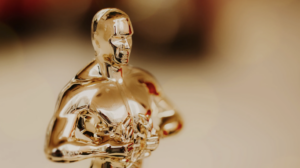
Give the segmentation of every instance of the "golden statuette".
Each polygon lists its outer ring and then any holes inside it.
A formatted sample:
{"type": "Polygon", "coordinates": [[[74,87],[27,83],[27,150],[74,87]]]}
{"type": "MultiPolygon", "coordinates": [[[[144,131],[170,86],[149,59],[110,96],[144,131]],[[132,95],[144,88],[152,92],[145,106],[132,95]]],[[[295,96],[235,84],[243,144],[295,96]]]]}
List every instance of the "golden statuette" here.
{"type": "Polygon", "coordinates": [[[132,46],[132,40],[133,30],[131,22],[127,14],[118,9],[113,8],[109,8],[98,11],[92,21],[92,43],[96,53],[95,59],[85,67],[64,87],[59,96],[55,109],[55,113],[48,127],[45,146],[45,152],[47,157],[54,162],[73,162],[89,158],[93,158],[91,168],[141,168],[142,159],[147,157],[158,147],[160,138],[169,136],[181,130],[182,126],[182,121],[176,111],[165,98],[160,87],[154,77],[144,70],[130,66],[128,64],[132,46]]]}

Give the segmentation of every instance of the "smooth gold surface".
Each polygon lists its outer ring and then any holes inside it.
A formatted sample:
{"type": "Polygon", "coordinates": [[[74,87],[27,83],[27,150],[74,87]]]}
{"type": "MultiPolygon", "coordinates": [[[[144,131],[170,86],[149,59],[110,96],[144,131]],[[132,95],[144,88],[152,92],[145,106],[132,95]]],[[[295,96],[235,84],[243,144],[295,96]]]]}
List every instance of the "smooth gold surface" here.
{"type": "Polygon", "coordinates": [[[45,153],[50,160],[57,162],[72,162],[94,157],[91,168],[114,167],[128,167],[137,168],[141,167],[141,159],[149,156],[158,146],[160,138],[178,132],[182,127],[182,122],[176,111],[165,98],[155,78],[145,71],[128,65],[129,57],[131,52],[133,29],[129,18],[125,13],[118,9],[103,9],[94,16],[92,23],[92,41],[96,54],[96,58],[75,76],[65,87],[60,94],[57,103],[54,115],[48,127],[45,148],[45,153]]]}

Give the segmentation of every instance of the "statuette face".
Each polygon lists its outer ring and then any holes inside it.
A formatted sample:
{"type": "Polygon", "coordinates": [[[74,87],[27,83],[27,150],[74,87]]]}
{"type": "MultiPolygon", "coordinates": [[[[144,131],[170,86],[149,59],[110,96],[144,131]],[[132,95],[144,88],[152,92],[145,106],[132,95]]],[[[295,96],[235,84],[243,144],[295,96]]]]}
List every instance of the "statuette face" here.
{"type": "Polygon", "coordinates": [[[131,52],[133,31],[131,22],[128,16],[121,10],[112,8],[99,11],[94,17],[92,23],[92,41],[96,54],[95,59],[79,72],[66,86],[62,91],[59,96],[54,115],[49,125],[47,133],[45,148],[45,153],[50,160],[57,162],[71,162],[89,158],[93,158],[91,168],[116,167],[125,167],[140,168],[142,159],[147,157],[158,147],[160,138],[178,132],[182,127],[182,122],[176,111],[165,98],[155,78],[146,71],[128,65],[129,57],[131,52]]]}
{"type": "Polygon", "coordinates": [[[131,51],[133,30],[131,22],[128,16],[122,11],[109,9],[111,10],[102,10],[97,13],[93,19],[92,26],[92,40],[96,53],[99,57],[100,61],[102,59],[107,62],[115,66],[126,65],[128,64],[129,58],[131,51]],[[106,58],[101,58],[104,56],[106,58]]]}

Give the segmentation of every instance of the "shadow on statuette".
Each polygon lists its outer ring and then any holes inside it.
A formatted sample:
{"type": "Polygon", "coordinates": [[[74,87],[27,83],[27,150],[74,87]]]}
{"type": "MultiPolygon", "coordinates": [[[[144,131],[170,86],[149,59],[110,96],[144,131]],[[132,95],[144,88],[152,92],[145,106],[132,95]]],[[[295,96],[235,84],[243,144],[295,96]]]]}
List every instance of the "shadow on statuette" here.
{"type": "Polygon", "coordinates": [[[92,21],[92,41],[96,54],[95,59],[79,72],[65,87],[60,94],[55,109],[55,113],[48,127],[45,148],[46,157],[55,162],[73,162],[89,158],[93,158],[91,168],[140,168],[142,163],[142,159],[148,157],[158,147],[160,138],[169,136],[181,130],[182,126],[182,121],[176,111],[165,98],[160,87],[154,77],[146,71],[128,65],[132,44],[133,29],[130,19],[123,11],[113,8],[100,10],[95,16],[92,21]]]}

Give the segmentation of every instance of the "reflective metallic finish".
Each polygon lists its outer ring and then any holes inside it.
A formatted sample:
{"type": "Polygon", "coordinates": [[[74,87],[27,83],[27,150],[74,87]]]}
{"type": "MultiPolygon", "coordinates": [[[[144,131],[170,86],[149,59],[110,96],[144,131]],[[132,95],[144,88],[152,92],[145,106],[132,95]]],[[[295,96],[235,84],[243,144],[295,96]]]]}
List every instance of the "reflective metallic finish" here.
{"type": "Polygon", "coordinates": [[[133,30],[131,22],[128,16],[122,11],[118,9],[103,9],[94,16],[92,23],[92,41],[96,54],[96,58],[75,76],[65,87],[62,91],[59,96],[54,115],[48,127],[45,148],[45,153],[50,160],[57,162],[72,162],[88,158],[93,158],[91,168],[116,167],[126,167],[137,168],[141,167],[141,159],[150,156],[151,152],[157,148],[161,137],[165,137],[177,132],[182,128],[182,122],[176,111],[165,98],[157,82],[154,77],[144,70],[127,65],[131,51],[133,30]]]}

